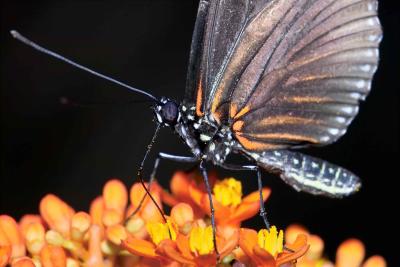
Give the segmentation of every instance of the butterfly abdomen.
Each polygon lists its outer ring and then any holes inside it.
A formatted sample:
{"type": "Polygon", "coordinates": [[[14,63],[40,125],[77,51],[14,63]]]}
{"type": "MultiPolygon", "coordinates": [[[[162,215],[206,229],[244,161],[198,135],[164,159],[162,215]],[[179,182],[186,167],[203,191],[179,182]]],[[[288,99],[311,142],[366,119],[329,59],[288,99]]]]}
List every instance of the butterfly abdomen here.
{"type": "Polygon", "coordinates": [[[297,190],[306,192],[317,195],[323,195],[331,197],[341,197],[349,195],[358,191],[361,186],[360,179],[355,175],[349,171],[338,166],[317,158],[302,154],[298,152],[293,152],[286,150],[279,150],[275,151],[267,151],[257,155],[252,153],[252,157],[256,159],[259,166],[271,171],[278,172],[283,180],[297,190]]]}

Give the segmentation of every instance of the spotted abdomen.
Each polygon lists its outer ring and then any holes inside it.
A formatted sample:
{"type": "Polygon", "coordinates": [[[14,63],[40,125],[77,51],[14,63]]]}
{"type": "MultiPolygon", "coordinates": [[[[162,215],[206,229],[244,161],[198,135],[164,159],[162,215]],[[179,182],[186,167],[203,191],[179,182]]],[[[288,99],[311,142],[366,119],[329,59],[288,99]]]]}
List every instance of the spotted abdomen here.
{"type": "Polygon", "coordinates": [[[338,198],[349,195],[358,191],[361,185],[360,179],[355,175],[349,171],[338,166],[317,158],[302,154],[298,152],[293,152],[286,150],[279,150],[275,151],[269,151],[251,155],[257,160],[258,165],[268,170],[278,172],[284,181],[298,191],[304,191],[312,194],[338,198]]]}

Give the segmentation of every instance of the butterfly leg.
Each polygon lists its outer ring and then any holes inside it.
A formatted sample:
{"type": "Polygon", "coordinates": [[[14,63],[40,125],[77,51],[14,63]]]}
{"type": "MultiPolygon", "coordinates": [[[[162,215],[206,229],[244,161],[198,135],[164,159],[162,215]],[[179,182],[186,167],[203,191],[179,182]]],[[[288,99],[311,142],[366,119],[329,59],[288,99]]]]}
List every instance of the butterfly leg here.
{"type": "Polygon", "coordinates": [[[215,212],[212,198],[211,189],[209,182],[207,171],[204,165],[204,163],[202,160],[199,167],[203,177],[207,191],[209,199],[210,210],[211,216],[211,222],[213,234],[213,243],[217,257],[217,261],[219,261],[220,254],[219,253],[217,248],[216,239],[216,229],[215,216],[215,212]]]}
{"type": "Polygon", "coordinates": [[[262,189],[263,189],[261,172],[259,167],[255,165],[245,165],[243,166],[224,163],[224,164],[221,165],[221,167],[229,170],[238,170],[236,171],[244,170],[255,171],[257,174],[258,186],[260,201],[260,216],[261,216],[268,231],[270,228],[270,223],[268,222],[266,209],[264,204],[263,197],[262,189]]]}
{"type": "MultiPolygon", "coordinates": [[[[169,154],[161,152],[159,153],[158,153],[157,157],[154,163],[153,169],[151,173],[149,182],[148,183],[147,191],[150,192],[152,183],[155,179],[158,168],[161,160],[164,159],[177,162],[190,163],[198,162],[198,159],[194,157],[181,156],[169,154]]],[[[144,195],[136,208],[127,219],[128,220],[136,214],[141,208],[148,194],[146,191],[146,194],[144,195]]]]}

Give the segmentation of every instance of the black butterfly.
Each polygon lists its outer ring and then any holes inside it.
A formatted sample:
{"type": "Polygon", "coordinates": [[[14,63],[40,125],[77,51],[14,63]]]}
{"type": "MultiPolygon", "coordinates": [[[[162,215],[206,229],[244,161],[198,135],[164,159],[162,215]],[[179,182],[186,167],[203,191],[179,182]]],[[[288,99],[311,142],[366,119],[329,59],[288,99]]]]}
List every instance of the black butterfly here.
{"type": "MultiPolygon", "coordinates": [[[[169,126],[187,145],[194,156],[188,157],[159,153],[150,179],[154,179],[160,159],[199,163],[210,197],[211,217],[215,232],[214,214],[210,189],[204,162],[209,161],[224,168],[238,170],[252,170],[257,172],[259,188],[262,189],[260,168],[279,174],[283,180],[297,190],[319,195],[342,197],[357,191],[360,186],[360,179],[349,171],[328,162],[293,151],[297,148],[314,145],[324,145],[332,143],[345,134],[347,128],[358,112],[359,101],[365,99],[371,87],[371,80],[378,64],[378,49],[382,34],[377,14],[377,0],[201,0],[193,36],[184,101],[178,103],[165,97],[157,98],[148,93],[104,76],[41,47],[12,31],[15,37],[41,51],[147,96],[154,101],[154,110],[158,125],[152,144],[161,126],[169,126]],[[239,153],[248,158],[251,164],[244,166],[229,165],[225,160],[230,153],[239,153]]],[[[268,228],[264,207],[260,197],[262,215],[268,228]]],[[[138,172],[140,177],[144,159],[138,172]]],[[[146,160],[151,144],[145,155],[146,160]]]]}

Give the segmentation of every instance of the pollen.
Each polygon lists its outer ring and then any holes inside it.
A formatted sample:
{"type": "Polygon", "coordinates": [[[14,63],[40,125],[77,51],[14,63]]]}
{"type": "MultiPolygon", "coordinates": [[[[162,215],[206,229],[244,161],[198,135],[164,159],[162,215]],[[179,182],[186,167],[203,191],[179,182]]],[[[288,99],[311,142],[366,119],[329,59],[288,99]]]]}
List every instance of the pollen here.
{"type": "Polygon", "coordinates": [[[283,232],[281,229],[278,234],[278,232],[276,226],[272,226],[269,231],[265,229],[261,229],[258,233],[258,245],[262,248],[269,252],[269,253],[275,257],[277,257],[278,253],[281,253],[283,250],[283,232]]]}
{"type": "Polygon", "coordinates": [[[176,230],[174,229],[177,229],[176,224],[167,219],[167,223],[151,222],[150,222],[146,224],[146,228],[154,244],[158,245],[161,241],[168,239],[175,241],[177,236],[176,230]]]}
{"type": "Polygon", "coordinates": [[[201,255],[207,255],[213,253],[214,249],[213,237],[213,233],[212,226],[208,226],[206,227],[196,227],[192,228],[191,233],[190,231],[189,242],[190,249],[194,254],[201,255]]]}
{"type": "Polygon", "coordinates": [[[239,205],[241,203],[242,199],[242,186],[240,181],[236,180],[233,178],[228,178],[223,180],[216,183],[213,189],[213,190],[215,197],[222,205],[235,207],[239,205]]]}

